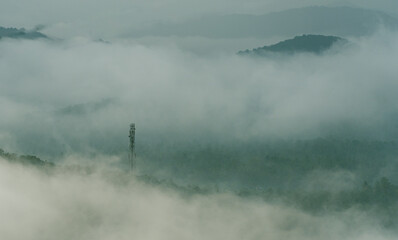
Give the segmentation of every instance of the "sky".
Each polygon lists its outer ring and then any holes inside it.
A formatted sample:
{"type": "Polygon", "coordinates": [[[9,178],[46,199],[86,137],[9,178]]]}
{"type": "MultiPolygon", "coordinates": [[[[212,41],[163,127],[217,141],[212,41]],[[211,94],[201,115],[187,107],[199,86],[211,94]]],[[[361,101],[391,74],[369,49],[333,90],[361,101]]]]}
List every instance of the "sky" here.
{"type": "Polygon", "coordinates": [[[33,28],[37,25],[46,25],[45,32],[53,36],[60,37],[82,36],[96,38],[114,38],[132,30],[137,29],[161,22],[178,22],[192,18],[215,14],[219,15],[236,13],[261,14],[289,9],[316,5],[327,6],[350,6],[384,11],[395,15],[398,10],[398,3],[394,0],[350,0],[346,1],[336,0],[305,0],[301,1],[291,0],[250,0],[246,1],[234,0],[218,0],[214,1],[206,0],[201,1],[193,0],[149,0],[117,0],[113,1],[101,0],[86,0],[82,1],[74,0],[66,1],[36,0],[32,1],[26,0],[17,1],[9,0],[3,0],[0,12],[0,26],[33,28]]]}

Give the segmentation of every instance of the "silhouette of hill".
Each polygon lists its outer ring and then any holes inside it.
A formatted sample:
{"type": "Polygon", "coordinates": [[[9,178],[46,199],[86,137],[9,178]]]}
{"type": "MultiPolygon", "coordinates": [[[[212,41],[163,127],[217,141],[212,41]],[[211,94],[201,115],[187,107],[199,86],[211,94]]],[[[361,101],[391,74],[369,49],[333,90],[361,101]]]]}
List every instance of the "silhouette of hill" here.
{"type": "Polygon", "coordinates": [[[34,30],[32,31],[28,31],[23,28],[19,29],[15,28],[8,28],[0,27],[0,39],[3,38],[25,39],[31,39],[48,38],[47,36],[39,32],[34,30]]]}
{"type": "Polygon", "coordinates": [[[252,50],[247,50],[238,52],[238,54],[243,55],[248,55],[265,56],[271,53],[278,53],[291,54],[299,52],[307,52],[317,54],[319,54],[329,49],[337,42],[342,41],[347,41],[339,37],[334,36],[312,35],[303,35],[301,36],[297,36],[292,39],[285,40],[273,45],[256,48],[252,50]]]}
{"type": "Polygon", "coordinates": [[[45,161],[35,156],[31,155],[19,155],[12,153],[5,152],[4,150],[0,148],[0,158],[2,158],[12,163],[16,163],[25,165],[40,166],[47,166],[51,167],[55,165],[51,162],[45,161]]]}

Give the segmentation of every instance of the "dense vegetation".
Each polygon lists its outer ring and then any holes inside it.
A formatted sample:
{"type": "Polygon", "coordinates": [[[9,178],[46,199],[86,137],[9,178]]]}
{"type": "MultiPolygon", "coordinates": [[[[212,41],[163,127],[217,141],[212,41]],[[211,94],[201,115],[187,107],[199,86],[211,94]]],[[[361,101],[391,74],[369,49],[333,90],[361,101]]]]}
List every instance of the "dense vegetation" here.
{"type": "Polygon", "coordinates": [[[243,141],[231,143],[212,143],[206,144],[194,142],[188,142],[181,144],[166,143],[150,146],[139,146],[139,156],[138,163],[139,168],[149,173],[158,171],[163,173],[168,171],[170,176],[200,183],[221,183],[239,187],[266,188],[272,187],[283,188],[295,188],[306,177],[315,171],[332,172],[345,171],[354,173],[361,181],[375,182],[377,178],[384,176],[382,170],[388,167],[391,175],[385,176],[390,178],[394,176],[391,172],[398,167],[397,161],[398,157],[398,145],[394,142],[339,139],[331,138],[318,138],[313,140],[281,141],[271,141],[261,140],[243,141]]]}
{"type": "Polygon", "coordinates": [[[398,224],[398,188],[396,172],[398,168],[398,143],[391,141],[380,141],[339,139],[331,137],[308,140],[272,141],[259,140],[245,141],[232,143],[206,144],[193,142],[177,147],[173,143],[156,145],[157,151],[153,151],[152,146],[143,147],[139,152],[139,169],[146,169],[148,175],[141,176],[142,181],[175,189],[180,192],[191,194],[204,194],[218,192],[229,192],[245,198],[254,198],[278,204],[282,203],[299,208],[314,214],[333,211],[345,211],[351,209],[360,209],[377,217],[382,225],[389,228],[396,228],[398,224]],[[158,178],[150,174],[159,172],[158,178]],[[347,177],[352,175],[354,180],[347,177]]]}

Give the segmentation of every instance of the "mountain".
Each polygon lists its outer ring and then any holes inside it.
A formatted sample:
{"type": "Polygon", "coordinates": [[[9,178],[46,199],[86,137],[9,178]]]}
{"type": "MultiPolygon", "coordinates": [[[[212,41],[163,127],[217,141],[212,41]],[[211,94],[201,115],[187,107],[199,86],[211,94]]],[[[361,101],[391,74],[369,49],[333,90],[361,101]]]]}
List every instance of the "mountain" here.
{"type": "Polygon", "coordinates": [[[331,48],[335,43],[340,42],[346,42],[346,40],[342,38],[334,36],[312,35],[304,35],[300,36],[297,36],[292,39],[285,40],[273,45],[256,48],[252,50],[247,50],[238,52],[239,55],[265,56],[269,54],[276,53],[291,54],[301,52],[307,52],[317,54],[319,54],[331,48]]]}
{"type": "Polygon", "coordinates": [[[18,29],[16,28],[8,28],[0,27],[0,39],[3,38],[25,39],[31,39],[48,38],[47,36],[39,32],[34,30],[32,31],[28,31],[23,28],[18,29]]]}
{"type": "Polygon", "coordinates": [[[260,38],[277,36],[288,37],[310,32],[316,34],[329,34],[341,36],[361,36],[370,34],[377,30],[382,25],[388,29],[398,29],[398,19],[385,13],[378,11],[357,8],[345,7],[320,7],[318,6],[293,9],[261,15],[236,14],[220,16],[208,16],[176,24],[160,24],[128,34],[136,37],[149,36],[198,36],[216,38],[236,38],[253,37],[260,38]]]}

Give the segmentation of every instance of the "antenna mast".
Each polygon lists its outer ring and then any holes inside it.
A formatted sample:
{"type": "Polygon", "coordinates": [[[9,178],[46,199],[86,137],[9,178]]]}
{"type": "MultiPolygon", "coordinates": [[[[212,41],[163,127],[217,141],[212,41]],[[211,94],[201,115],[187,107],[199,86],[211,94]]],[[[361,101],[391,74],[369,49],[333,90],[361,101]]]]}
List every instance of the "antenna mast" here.
{"type": "Polygon", "coordinates": [[[130,147],[129,157],[130,171],[132,171],[134,166],[134,160],[135,154],[134,150],[135,146],[135,123],[131,123],[133,124],[130,124],[130,129],[129,134],[130,142],[129,149],[130,147]]]}

